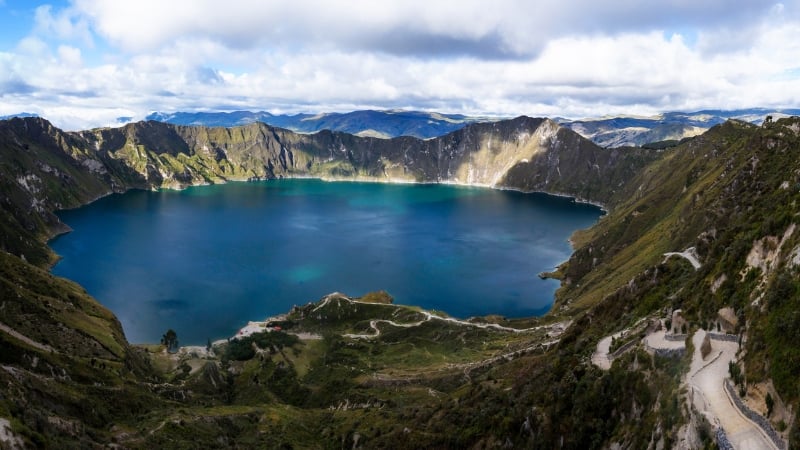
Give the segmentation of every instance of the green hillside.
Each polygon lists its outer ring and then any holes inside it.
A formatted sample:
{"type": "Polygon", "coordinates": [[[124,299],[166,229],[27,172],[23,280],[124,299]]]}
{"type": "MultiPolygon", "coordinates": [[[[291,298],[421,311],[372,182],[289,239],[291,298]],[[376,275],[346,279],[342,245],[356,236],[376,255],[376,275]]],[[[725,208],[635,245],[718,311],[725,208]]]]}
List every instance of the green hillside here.
{"type": "Polygon", "coordinates": [[[681,308],[689,336],[698,329],[712,330],[722,307],[730,307],[738,321],[733,333],[742,338],[740,390],[752,405],[768,385],[778,412],[767,419],[795,449],[800,443],[797,417],[800,367],[800,233],[796,231],[800,206],[800,118],[788,118],[758,126],[731,120],[679,145],[660,150],[635,148],[603,149],[545,119],[522,118],[491,124],[474,124],[443,137],[425,141],[412,138],[375,139],[328,132],[302,136],[258,123],[232,129],[177,126],[152,122],[74,133],[62,133],[43,119],[0,120],[0,175],[2,247],[0,254],[0,383],[0,418],[8,421],[14,441],[31,447],[68,448],[116,445],[126,448],[496,448],[671,448],[682,442],[712,449],[719,441],[712,424],[691,408],[684,378],[691,364],[691,342],[683,357],[648,353],[637,337],[654,330],[655,319],[681,308]],[[171,354],[162,346],[137,347],[127,343],[116,318],[74,283],[51,276],[45,269],[53,259],[46,238],[64,229],[52,212],[86,203],[109,192],[300,175],[338,179],[445,181],[566,194],[604,204],[609,212],[597,225],[574,235],[575,253],[555,274],[563,281],[553,312],[541,318],[510,320],[492,316],[463,322],[417,308],[393,305],[385,292],[358,299],[335,293],[298,307],[248,337],[171,354]],[[630,327],[636,330],[629,346],[605,371],[590,361],[601,338],[630,327]],[[663,255],[693,248],[700,265],[696,270],[686,258],[663,255]]]}

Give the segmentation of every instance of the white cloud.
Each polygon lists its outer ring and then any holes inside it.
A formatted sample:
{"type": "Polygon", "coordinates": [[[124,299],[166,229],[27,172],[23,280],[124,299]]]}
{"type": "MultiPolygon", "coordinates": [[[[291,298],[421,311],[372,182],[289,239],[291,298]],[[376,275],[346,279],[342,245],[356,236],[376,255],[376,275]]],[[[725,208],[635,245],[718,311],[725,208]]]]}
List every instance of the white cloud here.
{"type": "Polygon", "coordinates": [[[52,10],[52,6],[46,4],[36,8],[34,17],[35,31],[38,35],[61,40],[72,41],[80,41],[85,45],[90,46],[94,45],[88,22],[78,11],[68,8],[59,11],[54,14],[52,10]]]}
{"type": "Polygon", "coordinates": [[[81,51],[79,48],[73,47],[66,45],[60,45],[58,48],[58,52],[59,58],[63,63],[69,66],[76,67],[80,67],[82,64],[81,51]]]}
{"type": "Polygon", "coordinates": [[[230,48],[250,48],[266,45],[291,50],[299,48],[365,50],[407,55],[441,55],[449,52],[479,56],[533,55],[546,40],[577,34],[614,34],[680,27],[740,29],[754,19],[769,13],[774,7],[759,0],[741,0],[733,7],[725,0],[694,1],[680,0],[653,3],[629,0],[598,1],[582,0],[560,1],[495,0],[490,4],[477,0],[413,0],[376,2],[365,0],[293,0],[289,1],[229,0],[225,2],[206,0],[140,0],[136,2],[111,2],[100,0],[76,0],[74,7],[92,22],[97,32],[129,52],[151,52],[181,37],[204,38],[219,42],[230,48]]]}
{"type": "Polygon", "coordinates": [[[498,1],[494,2],[409,0],[401,2],[295,0],[291,2],[229,0],[225,3],[189,0],[121,2],[78,0],[60,11],[46,6],[37,9],[35,29],[11,51],[0,54],[0,114],[32,110],[69,129],[113,124],[118,116],[142,117],[153,110],[264,109],[276,112],[302,112],[402,107],[474,114],[584,117],[616,113],[650,114],[666,110],[768,106],[800,106],[800,51],[798,3],[767,4],[762,1],[740,1],[734,9],[721,0],[703,2],[680,0],[659,3],[619,0],[612,2],[498,1]],[[93,59],[99,47],[105,54],[93,59]]]}

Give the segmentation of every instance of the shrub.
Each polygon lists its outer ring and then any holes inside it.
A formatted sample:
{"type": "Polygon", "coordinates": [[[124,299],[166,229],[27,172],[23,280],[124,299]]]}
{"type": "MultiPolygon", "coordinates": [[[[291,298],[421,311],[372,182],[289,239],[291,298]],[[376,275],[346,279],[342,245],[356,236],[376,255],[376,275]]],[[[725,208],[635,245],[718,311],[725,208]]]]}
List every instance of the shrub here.
{"type": "Polygon", "coordinates": [[[770,393],[767,393],[767,394],[765,398],[765,402],[767,409],[767,417],[770,417],[773,411],[774,404],[774,400],[770,393]]]}

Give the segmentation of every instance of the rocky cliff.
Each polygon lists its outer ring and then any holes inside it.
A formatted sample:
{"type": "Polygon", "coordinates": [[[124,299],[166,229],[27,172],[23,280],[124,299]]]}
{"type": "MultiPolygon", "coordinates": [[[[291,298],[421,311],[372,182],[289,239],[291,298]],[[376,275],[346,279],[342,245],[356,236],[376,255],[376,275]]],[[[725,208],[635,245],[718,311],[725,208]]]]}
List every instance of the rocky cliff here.
{"type": "Polygon", "coordinates": [[[258,123],[232,128],[185,127],[154,122],[142,122],[120,128],[88,131],[75,135],[95,149],[94,158],[124,178],[133,178],[136,185],[148,187],[181,187],[189,184],[299,176],[313,176],[332,179],[353,179],[383,181],[439,182],[546,191],[556,188],[567,194],[585,194],[586,201],[607,201],[608,193],[591,189],[572,189],[575,180],[581,179],[585,185],[620,184],[608,177],[624,177],[623,168],[630,173],[641,165],[647,152],[635,149],[609,151],[601,148],[549,120],[520,117],[512,120],[471,125],[447,135],[427,140],[408,137],[382,139],[325,131],[310,135],[300,134],[258,123]]]}
{"type": "Polygon", "coordinates": [[[476,124],[437,139],[369,139],[329,131],[305,136],[260,124],[231,129],[175,126],[146,121],[121,128],[64,133],[40,118],[0,121],[0,197],[3,252],[0,256],[0,427],[9,422],[17,443],[56,448],[116,444],[131,448],[194,447],[362,446],[367,447],[681,448],[689,434],[697,447],[713,447],[716,430],[688,400],[684,380],[690,361],[679,356],[649,355],[636,341],[604,371],[589,362],[601,338],[666,315],[680,308],[689,333],[714,326],[720,308],[733,311],[743,346],[734,365],[740,395],[794,446],[800,439],[798,377],[800,363],[800,235],[796,232],[800,206],[800,118],[782,119],[759,126],[733,120],[666,150],[603,149],[548,120],[523,118],[492,124],[476,124]],[[544,318],[513,321],[495,317],[460,322],[411,308],[392,309],[336,294],[295,309],[275,325],[298,332],[304,339],[265,333],[219,348],[220,358],[185,355],[177,359],[156,351],[147,356],[127,344],[115,318],[77,286],[39,269],[51,261],[45,238],[62,228],[52,211],[78,206],[110,192],[292,176],[390,181],[453,182],[567,194],[605,204],[610,211],[597,225],[574,236],[575,253],[558,271],[563,281],[555,309],[544,318]],[[770,417],[758,392],[770,392],[777,411],[770,417]],[[663,255],[688,250],[698,264],[663,255]]]}
{"type": "Polygon", "coordinates": [[[426,140],[409,137],[382,139],[325,131],[314,134],[300,134],[258,123],[232,128],[188,127],[152,121],[66,134],[41,118],[14,119],[0,122],[4,158],[0,175],[4,188],[3,207],[7,212],[1,224],[9,231],[3,235],[2,249],[40,265],[51,257],[38,238],[64,229],[52,212],[58,209],[76,207],[100,196],[129,189],[183,188],[190,185],[288,177],[314,177],[345,180],[453,183],[563,194],[598,203],[608,202],[623,183],[654,156],[655,152],[634,148],[605,150],[550,120],[521,117],[507,121],[473,124],[442,137],[426,140]],[[22,234],[12,232],[18,226],[22,234]]]}

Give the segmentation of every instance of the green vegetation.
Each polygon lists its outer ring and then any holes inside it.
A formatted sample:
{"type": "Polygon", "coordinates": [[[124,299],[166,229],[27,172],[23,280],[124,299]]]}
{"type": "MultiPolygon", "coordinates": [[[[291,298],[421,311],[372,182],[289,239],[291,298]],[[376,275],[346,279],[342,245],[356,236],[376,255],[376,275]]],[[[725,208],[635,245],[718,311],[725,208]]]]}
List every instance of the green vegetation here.
{"type": "MultiPolygon", "coordinates": [[[[747,384],[773,381],[778,398],[765,397],[768,414],[779,400],[797,411],[800,396],[800,231],[796,230],[800,213],[800,118],[781,119],[760,127],[733,121],[716,127],[699,137],[653,149],[602,149],[563,130],[558,131],[559,158],[550,159],[547,146],[539,158],[516,164],[503,175],[503,186],[563,193],[605,203],[609,211],[597,225],[574,235],[575,254],[555,274],[563,281],[553,313],[544,318],[515,320],[489,317],[465,323],[394,303],[385,291],[354,299],[336,293],[292,310],[284,320],[267,325],[283,330],[253,334],[203,351],[169,353],[159,346],[144,348],[129,346],[115,317],[72,282],[54,277],[44,270],[53,260],[45,239],[64,229],[52,212],[60,208],[75,207],[116,190],[185,186],[193,183],[299,175],[379,178],[397,168],[409,180],[441,179],[443,167],[456,167],[473,156],[491,157],[479,143],[489,136],[506,141],[548,122],[524,118],[496,125],[475,125],[439,140],[374,140],[327,132],[303,136],[258,124],[234,129],[181,127],[152,123],[66,134],[40,119],[0,121],[0,299],[0,416],[10,418],[13,432],[31,446],[59,448],[117,445],[130,448],[187,447],[284,447],[459,448],[470,447],[583,448],[672,446],[688,415],[680,382],[688,367],[688,358],[653,357],[636,348],[620,356],[606,372],[588,362],[600,338],[680,307],[689,324],[685,331],[714,326],[720,307],[732,307],[744,348],[741,361],[730,366],[730,375],[745,395],[747,384]],[[701,264],[697,269],[682,257],[663,257],[693,247],[701,264]],[[410,164],[405,155],[422,155],[410,164]],[[555,322],[571,323],[563,332],[555,322]]],[[[800,441],[800,420],[783,425],[793,446],[800,441]]],[[[708,424],[698,423],[703,445],[712,445],[708,424]]],[[[174,349],[177,335],[166,332],[163,344],[174,349]]],[[[629,338],[615,340],[612,349],[625,345],[629,338]]]]}
{"type": "Polygon", "coordinates": [[[256,333],[245,337],[235,338],[231,339],[226,346],[223,359],[242,361],[252,359],[256,353],[256,348],[263,350],[268,350],[273,354],[278,351],[282,351],[284,347],[291,347],[295,345],[299,342],[297,336],[288,334],[283,332],[276,331],[274,332],[266,332],[256,333]]]}
{"type": "Polygon", "coordinates": [[[173,353],[177,352],[179,348],[179,342],[177,338],[177,335],[175,331],[170,328],[162,337],[161,344],[165,346],[168,352],[173,353]]]}

